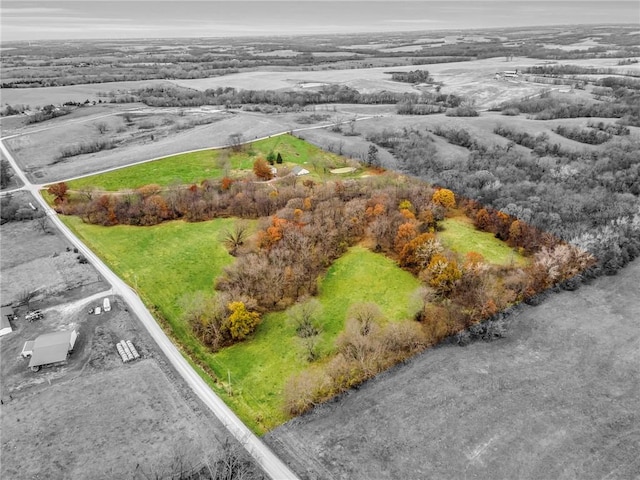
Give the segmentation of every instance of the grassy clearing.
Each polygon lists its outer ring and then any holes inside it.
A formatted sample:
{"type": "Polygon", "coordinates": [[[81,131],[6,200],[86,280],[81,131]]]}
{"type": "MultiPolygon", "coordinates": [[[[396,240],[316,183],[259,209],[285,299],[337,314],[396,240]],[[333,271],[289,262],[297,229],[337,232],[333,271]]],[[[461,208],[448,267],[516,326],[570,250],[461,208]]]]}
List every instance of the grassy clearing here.
{"type": "MultiPolygon", "coordinates": [[[[233,397],[224,398],[244,420],[250,415],[250,425],[257,425],[261,432],[271,429],[289,419],[282,411],[282,392],[287,379],[293,374],[301,371],[309,365],[304,358],[304,353],[295,334],[295,329],[287,324],[287,312],[278,312],[266,316],[251,341],[234,345],[216,354],[211,367],[224,379],[230,371],[233,397]]],[[[405,319],[413,315],[411,295],[421,285],[412,275],[398,268],[392,260],[361,247],[355,247],[333,264],[322,281],[318,298],[323,307],[320,322],[323,326],[322,339],[318,350],[325,356],[333,354],[335,341],[344,326],[345,316],[350,305],[359,302],[376,302],[390,321],[405,319]]]]}
{"type": "Polygon", "coordinates": [[[493,234],[477,230],[467,217],[455,217],[446,219],[439,224],[445,229],[437,234],[445,247],[461,255],[464,255],[472,251],[482,254],[487,262],[499,265],[509,265],[513,263],[520,266],[524,266],[528,264],[528,259],[520,254],[505,243],[496,238],[493,234]]]}
{"type": "Polygon", "coordinates": [[[207,178],[213,178],[222,176],[222,170],[218,164],[218,152],[214,150],[207,150],[198,152],[177,155],[101,174],[86,177],[68,182],[69,189],[78,190],[88,187],[93,187],[108,191],[115,191],[123,189],[135,189],[150,184],[165,186],[175,183],[190,183],[199,182],[207,178]]]}
{"type": "Polygon", "coordinates": [[[437,234],[445,247],[461,255],[465,255],[470,252],[476,252],[481,254],[487,262],[499,265],[510,265],[513,263],[520,266],[524,266],[528,264],[529,260],[505,243],[497,239],[492,233],[486,232],[482,232],[476,229],[467,217],[455,217],[451,218],[447,218],[439,224],[445,229],[437,234]]]}
{"type": "MultiPolygon", "coordinates": [[[[68,182],[70,190],[80,190],[91,187],[107,191],[115,191],[125,189],[134,189],[150,184],[166,186],[176,183],[185,184],[198,183],[206,179],[221,178],[225,173],[225,161],[221,153],[227,150],[206,150],[202,151],[175,155],[157,160],[101,174],[86,177],[68,182]]],[[[324,170],[323,166],[343,166],[346,160],[336,155],[323,151],[317,147],[290,135],[280,135],[250,144],[241,152],[229,154],[228,165],[231,174],[250,171],[256,158],[260,156],[266,157],[271,151],[282,154],[284,166],[303,165],[313,173],[317,170],[320,175],[324,170]]]]}
{"type": "MultiPolygon", "coordinates": [[[[233,224],[234,219],[222,219],[198,223],[172,222],[152,227],[132,227],[126,226],[104,227],[85,224],[77,217],[62,217],[67,225],[120,276],[138,291],[147,305],[156,308],[172,328],[172,336],[194,355],[191,362],[211,368],[221,381],[217,384],[208,379],[209,383],[255,432],[263,433],[288,420],[282,409],[282,390],[288,377],[308,366],[293,327],[288,325],[286,311],[266,315],[252,339],[213,354],[199,344],[181,318],[183,313],[180,300],[185,294],[200,291],[212,292],[215,278],[221,274],[224,267],[233,261],[219,241],[219,232],[233,224]]],[[[413,316],[411,297],[420,282],[410,274],[398,268],[392,260],[361,247],[355,247],[333,264],[321,282],[319,299],[323,306],[321,320],[323,331],[319,351],[326,356],[333,351],[335,340],[343,327],[346,313],[350,305],[357,302],[376,302],[391,321],[413,316]]]]}
{"type": "Polygon", "coordinates": [[[230,264],[233,260],[219,240],[220,232],[232,226],[235,219],[217,219],[209,222],[191,223],[177,221],[149,227],[116,226],[108,227],[86,224],[79,218],[61,216],[65,223],[124,280],[139,292],[147,305],[158,307],[159,311],[170,323],[175,330],[183,328],[177,320],[181,315],[180,299],[185,293],[200,291],[212,292],[215,278],[221,274],[224,267],[230,264]]]}

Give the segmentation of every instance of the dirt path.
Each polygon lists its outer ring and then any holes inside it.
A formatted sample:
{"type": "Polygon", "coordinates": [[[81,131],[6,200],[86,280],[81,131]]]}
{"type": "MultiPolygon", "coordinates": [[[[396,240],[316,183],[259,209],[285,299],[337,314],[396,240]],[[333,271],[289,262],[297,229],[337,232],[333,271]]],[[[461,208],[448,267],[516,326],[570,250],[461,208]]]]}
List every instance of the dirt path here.
{"type": "Polygon", "coordinates": [[[55,310],[61,314],[69,316],[75,314],[79,310],[85,307],[89,304],[98,303],[102,304],[102,300],[106,297],[113,296],[113,289],[109,289],[81,299],[63,304],[56,305],[42,310],[46,315],[46,311],[55,310]]]}

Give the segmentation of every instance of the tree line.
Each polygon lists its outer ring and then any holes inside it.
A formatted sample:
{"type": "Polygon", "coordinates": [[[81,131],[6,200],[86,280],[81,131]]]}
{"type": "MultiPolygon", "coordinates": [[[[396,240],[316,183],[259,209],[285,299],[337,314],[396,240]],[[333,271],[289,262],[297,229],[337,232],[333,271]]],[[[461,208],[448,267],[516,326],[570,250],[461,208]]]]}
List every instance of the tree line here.
{"type": "Polygon", "coordinates": [[[506,127],[500,127],[500,133],[534,148],[531,153],[522,152],[509,146],[486,145],[463,130],[452,128],[439,131],[447,140],[470,149],[467,158],[444,159],[439,153],[429,133],[417,130],[386,130],[370,136],[369,140],[390,150],[398,160],[399,168],[405,172],[451,189],[484,205],[511,215],[588,250],[598,258],[598,265],[589,271],[591,274],[614,273],[640,254],[640,158],[637,154],[640,143],[628,137],[610,140],[606,151],[579,150],[569,152],[549,145],[545,138],[517,132],[506,127]]]}
{"type": "MultiPolygon", "coordinates": [[[[487,308],[487,292],[470,295],[471,284],[481,290],[486,283],[470,279],[472,275],[481,276],[487,271],[473,268],[483,261],[477,258],[462,261],[442,248],[435,234],[439,222],[456,204],[454,193],[447,189],[435,189],[417,181],[387,173],[357,181],[300,184],[293,178],[277,184],[267,184],[248,178],[232,181],[226,178],[166,189],[151,184],[133,191],[114,193],[76,192],[71,196],[64,182],[48,187],[58,211],[79,216],[86,222],[104,225],[149,225],[180,218],[190,221],[200,221],[222,216],[259,219],[259,230],[249,247],[243,247],[245,240],[243,232],[229,232],[224,241],[237,259],[219,280],[216,289],[224,294],[222,302],[204,309],[211,315],[193,313],[191,321],[197,334],[206,343],[217,348],[244,338],[260,321],[246,313],[252,311],[263,312],[283,309],[295,303],[297,299],[317,293],[317,278],[351,246],[361,242],[369,243],[373,250],[389,256],[420,278],[441,298],[449,298],[455,306],[464,303],[467,313],[458,319],[457,328],[462,328],[513,302],[522,300],[549,286],[546,279],[533,281],[534,276],[523,275],[516,290],[491,300],[495,307],[487,308]],[[233,301],[242,303],[237,321],[232,321],[233,301]]],[[[525,254],[533,255],[543,247],[553,250],[563,243],[513,217],[480,208],[473,202],[461,200],[460,204],[474,220],[478,227],[491,232],[525,254]]],[[[563,273],[556,281],[569,276],[563,273]]]]}
{"type": "Polygon", "coordinates": [[[608,92],[610,101],[575,102],[546,92],[540,96],[514,101],[506,102],[498,108],[503,114],[512,115],[522,113],[528,114],[530,118],[537,120],[545,120],[565,118],[593,117],[618,118],[620,124],[627,125],[640,126],[640,92],[624,87],[618,87],[608,92]]]}
{"type": "Polygon", "coordinates": [[[315,105],[335,103],[362,104],[398,104],[402,102],[409,102],[415,105],[425,104],[449,107],[456,107],[462,102],[462,98],[451,94],[415,94],[384,91],[371,93],[361,93],[356,89],[343,85],[334,84],[322,86],[318,91],[310,90],[282,91],[266,90],[240,90],[230,87],[211,89],[200,91],[178,87],[156,86],[137,90],[123,97],[113,94],[112,102],[124,102],[139,101],[151,106],[162,107],[217,105],[236,108],[245,105],[275,105],[287,108],[299,109],[309,105],[315,105]]]}

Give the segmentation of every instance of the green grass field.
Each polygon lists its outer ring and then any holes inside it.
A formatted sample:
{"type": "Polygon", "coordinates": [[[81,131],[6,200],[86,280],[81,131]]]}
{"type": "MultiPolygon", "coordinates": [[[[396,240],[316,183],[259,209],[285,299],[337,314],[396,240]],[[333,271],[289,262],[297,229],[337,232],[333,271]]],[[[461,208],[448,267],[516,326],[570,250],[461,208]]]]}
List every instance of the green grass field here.
{"type": "Polygon", "coordinates": [[[65,223],[95,252],[103,259],[117,275],[138,291],[148,305],[160,307],[160,312],[170,322],[181,315],[179,304],[180,299],[185,293],[200,291],[212,292],[215,278],[221,274],[224,267],[232,263],[233,258],[220,242],[220,233],[233,225],[235,219],[218,219],[207,222],[190,223],[181,221],[168,222],[163,224],[149,227],[137,227],[120,225],[111,227],[105,227],[83,223],[79,217],[61,216],[65,223]]]}
{"type": "MultiPolygon", "coordinates": [[[[223,378],[230,369],[233,392],[239,397],[225,398],[238,413],[246,411],[251,417],[250,425],[262,432],[283,423],[289,418],[282,411],[282,392],[287,379],[293,374],[301,371],[308,366],[293,327],[288,325],[286,311],[266,315],[251,342],[237,344],[218,353],[213,360],[213,369],[223,378]]],[[[344,327],[345,316],[350,305],[360,302],[376,302],[390,321],[405,319],[413,315],[411,296],[420,284],[412,275],[398,268],[394,262],[383,256],[360,247],[355,247],[333,264],[322,281],[318,298],[322,305],[320,321],[322,325],[322,339],[319,349],[323,355],[330,355],[334,350],[335,340],[344,327]]],[[[245,421],[248,416],[240,414],[245,421]]]]}
{"type": "MultiPolygon", "coordinates": [[[[208,382],[256,433],[263,433],[289,419],[282,411],[282,391],[287,378],[305,368],[307,364],[293,327],[288,325],[286,311],[265,315],[253,338],[213,354],[199,344],[182,320],[181,298],[192,291],[212,292],[214,280],[233,259],[220,243],[220,232],[233,224],[234,219],[220,219],[201,223],[171,222],[151,227],[134,227],[124,226],[104,227],[85,224],[77,217],[62,217],[67,225],[122,278],[138,291],[146,304],[160,312],[172,329],[172,336],[193,355],[192,363],[206,366],[214,371],[221,383],[208,382]]],[[[392,260],[361,247],[354,247],[330,268],[321,283],[319,299],[323,307],[321,318],[323,329],[320,351],[326,355],[333,351],[335,340],[343,327],[346,313],[350,305],[357,302],[376,302],[390,321],[408,318],[414,314],[412,294],[421,284],[412,275],[398,268],[392,260]]]]}
{"type": "MultiPolygon", "coordinates": [[[[221,150],[206,150],[197,152],[180,154],[106,173],[86,177],[68,182],[70,190],[80,190],[91,187],[107,191],[115,191],[125,189],[134,189],[150,184],[165,186],[177,183],[182,184],[198,183],[206,179],[220,178],[225,174],[221,159],[221,150]]],[[[303,165],[314,174],[314,164],[318,166],[319,174],[323,172],[323,165],[343,165],[345,160],[334,154],[326,152],[311,144],[290,135],[276,136],[247,145],[243,151],[229,155],[229,166],[232,173],[250,171],[256,158],[261,155],[265,158],[271,151],[282,154],[284,166],[303,165]]]]}
{"type": "Polygon", "coordinates": [[[490,233],[477,230],[467,217],[455,217],[446,219],[439,224],[445,229],[437,234],[445,247],[463,256],[471,251],[479,253],[484,256],[485,260],[490,263],[500,265],[509,265],[513,264],[523,266],[528,264],[528,259],[520,254],[516,251],[490,233]]]}

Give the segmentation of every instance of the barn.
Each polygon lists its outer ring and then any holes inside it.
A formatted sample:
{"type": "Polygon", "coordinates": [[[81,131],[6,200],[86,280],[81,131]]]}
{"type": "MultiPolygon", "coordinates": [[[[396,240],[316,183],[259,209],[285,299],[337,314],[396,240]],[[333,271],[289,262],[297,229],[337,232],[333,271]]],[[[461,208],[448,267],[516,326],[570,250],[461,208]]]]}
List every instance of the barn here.
{"type": "Polygon", "coordinates": [[[23,355],[30,353],[31,359],[28,366],[34,371],[38,371],[44,365],[54,364],[66,361],[67,355],[73,350],[78,334],[76,330],[70,330],[68,331],[52,332],[38,336],[34,341],[25,343],[25,348],[23,348],[23,355]]]}

